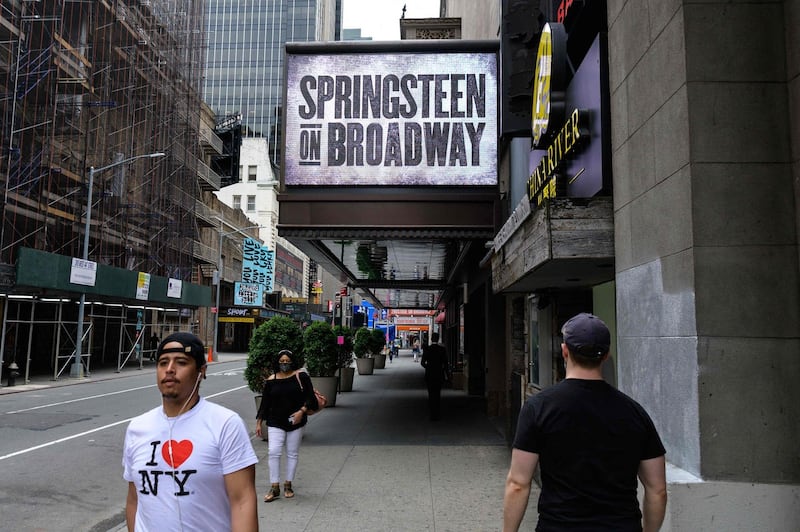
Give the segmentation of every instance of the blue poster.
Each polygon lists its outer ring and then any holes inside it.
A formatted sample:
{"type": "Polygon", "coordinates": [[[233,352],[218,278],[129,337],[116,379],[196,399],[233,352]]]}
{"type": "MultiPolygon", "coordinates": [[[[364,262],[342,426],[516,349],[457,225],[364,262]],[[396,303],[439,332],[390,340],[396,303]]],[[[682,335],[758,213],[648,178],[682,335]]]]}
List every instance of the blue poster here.
{"type": "Polygon", "coordinates": [[[235,282],[234,301],[234,306],[263,306],[264,292],[264,285],[255,283],[235,282]]]}
{"type": "Polygon", "coordinates": [[[245,238],[243,244],[242,282],[263,285],[266,292],[271,293],[274,288],[274,274],[275,254],[273,250],[269,250],[266,246],[262,246],[257,240],[250,238],[245,238]]]}

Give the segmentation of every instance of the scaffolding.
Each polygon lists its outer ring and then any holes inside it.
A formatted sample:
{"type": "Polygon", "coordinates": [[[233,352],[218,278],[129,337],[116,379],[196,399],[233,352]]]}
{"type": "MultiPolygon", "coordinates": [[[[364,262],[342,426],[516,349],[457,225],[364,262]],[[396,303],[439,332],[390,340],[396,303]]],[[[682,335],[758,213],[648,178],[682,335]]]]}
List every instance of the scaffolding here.
{"type": "MultiPolygon", "coordinates": [[[[17,248],[24,247],[75,257],[81,257],[86,208],[92,209],[88,256],[98,263],[191,282],[200,280],[197,250],[203,229],[215,226],[212,217],[197,214],[205,193],[220,188],[220,177],[211,170],[208,132],[203,129],[203,108],[201,93],[205,57],[204,0],[0,0],[0,179],[4,197],[0,229],[0,266],[14,266],[17,248]],[[86,205],[88,167],[113,167],[95,176],[92,205],[86,205]],[[162,158],[142,158],[123,164],[114,164],[134,156],[164,152],[162,158]]],[[[50,341],[42,363],[58,375],[61,341],[50,341]]],[[[58,306],[58,330],[66,323],[76,324],[74,305],[58,306]]],[[[120,333],[118,353],[127,352],[138,340],[120,333]]],[[[6,298],[4,312],[17,316],[14,299],[6,298]]],[[[118,318],[130,324],[131,315],[118,318]]],[[[148,324],[159,318],[148,314],[148,324]]]]}

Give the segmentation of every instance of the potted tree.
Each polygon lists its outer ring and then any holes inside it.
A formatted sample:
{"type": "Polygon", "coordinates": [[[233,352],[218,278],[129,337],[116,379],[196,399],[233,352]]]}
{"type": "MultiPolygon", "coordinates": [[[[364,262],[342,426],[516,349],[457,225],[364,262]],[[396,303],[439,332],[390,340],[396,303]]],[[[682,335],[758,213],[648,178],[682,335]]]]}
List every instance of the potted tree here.
{"type": "Polygon", "coordinates": [[[328,400],[328,406],[335,406],[338,381],[336,374],[339,364],[336,336],[328,322],[316,321],[307,327],[303,334],[305,364],[315,389],[319,390],[328,400]]]}
{"type": "Polygon", "coordinates": [[[333,328],[334,334],[337,338],[337,355],[339,379],[339,391],[343,392],[348,391],[352,391],[355,369],[352,365],[353,353],[353,333],[351,329],[338,325],[333,328]],[[341,344],[339,339],[341,337],[341,344]]]}
{"type": "Polygon", "coordinates": [[[385,369],[386,354],[383,351],[385,344],[385,332],[381,329],[372,329],[370,332],[369,345],[369,349],[375,359],[375,369],[385,369]]]}
{"type": "Polygon", "coordinates": [[[260,407],[261,397],[265,381],[273,370],[277,354],[280,350],[287,349],[302,356],[303,346],[303,334],[299,326],[290,318],[283,316],[278,316],[270,319],[256,328],[251,338],[248,349],[248,357],[244,375],[245,380],[250,390],[255,393],[256,411],[260,407]]]}
{"type": "Polygon", "coordinates": [[[369,375],[373,374],[375,359],[368,356],[370,352],[369,343],[371,334],[369,329],[362,327],[356,330],[354,337],[353,351],[355,352],[357,370],[359,375],[369,375]]]}

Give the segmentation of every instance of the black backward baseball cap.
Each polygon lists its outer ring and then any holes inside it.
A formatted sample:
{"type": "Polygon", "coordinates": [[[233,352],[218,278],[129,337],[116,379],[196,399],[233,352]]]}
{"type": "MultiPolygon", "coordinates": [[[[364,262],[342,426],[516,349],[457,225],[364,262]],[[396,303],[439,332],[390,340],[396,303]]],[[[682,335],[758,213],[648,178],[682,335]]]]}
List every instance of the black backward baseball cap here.
{"type": "Polygon", "coordinates": [[[205,350],[203,342],[195,335],[187,332],[175,332],[166,337],[159,343],[156,354],[156,360],[163,354],[177,352],[187,354],[195,360],[198,368],[206,365],[205,350]],[[172,347],[165,349],[164,346],[174,342],[180,343],[182,347],[172,347]]]}
{"type": "Polygon", "coordinates": [[[611,340],[609,330],[605,323],[595,315],[587,313],[580,313],[568,320],[562,328],[563,340],[571,352],[587,358],[597,359],[601,358],[609,352],[611,340]]]}

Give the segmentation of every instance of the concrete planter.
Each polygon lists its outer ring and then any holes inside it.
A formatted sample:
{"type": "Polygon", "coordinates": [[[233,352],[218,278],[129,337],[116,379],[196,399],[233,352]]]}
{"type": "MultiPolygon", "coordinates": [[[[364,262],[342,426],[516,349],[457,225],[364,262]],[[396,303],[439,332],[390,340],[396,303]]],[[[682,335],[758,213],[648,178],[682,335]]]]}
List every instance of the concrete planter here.
{"type": "Polygon", "coordinates": [[[355,371],[355,367],[347,367],[345,368],[340,368],[339,371],[339,392],[347,392],[352,391],[355,371]]]}
{"type": "Polygon", "coordinates": [[[386,361],[387,356],[384,354],[375,354],[377,355],[372,355],[372,356],[375,361],[374,369],[385,369],[386,361]]]}
{"type": "Polygon", "coordinates": [[[337,390],[338,384],[338,378],[334,376],[329,377],[310,377],[314,388],[324,395],[328,399],[327,408],[334,407],[336,403],[337,390]]]}
{"type": "Polygon", "coordinates": [[[375,358],[368,358],[356,358],[356,364],[357,370],[359,375],[372,375],[375,365],[375,358]]]}

